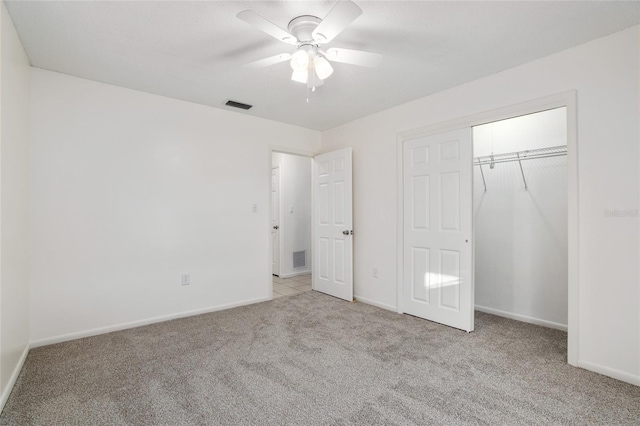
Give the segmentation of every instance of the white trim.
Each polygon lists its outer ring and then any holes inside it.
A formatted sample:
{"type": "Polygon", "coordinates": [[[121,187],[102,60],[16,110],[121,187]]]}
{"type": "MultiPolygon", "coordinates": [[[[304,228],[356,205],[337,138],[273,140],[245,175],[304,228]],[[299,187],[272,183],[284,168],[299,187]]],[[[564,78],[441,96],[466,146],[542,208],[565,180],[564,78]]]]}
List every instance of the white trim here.
{"type": "Polygon", "coordinates": [[[310,187],[311,195],[311,243],[310,262],[312,273],[312,289],[317,291],[317,273],[315,265],[314,267],[315,257],[314,249],[315,247],[315,237],[316,229],[315,222],[316,218],[315,207],[315,187],[317,179],[316,174],[317,164],[314,156],[311,161],[311,189],[310,187]]]}
{"type": "Polygon", "coordinates": [[[403,184],[404,176],[404,164],[403,160],[404,156],[404,138],[398,133],[397,140],[397,221],[396,219],[397,227],[396,235],[398,236],[397,240],[396,255],[396,272],[397,278],[396,288],[397,286],[396,297],[397,313],[404,314],[403,303],[404,264],[404,188],[403,184]]]}
{"type": "MultiPolygon", "coordinates": [[[[284,232],[282,216],[282,187],[281,183],[282,169],[282,164],[278,163],[278,165],[272,165],[271,172],[271,177],[273,177],[274,170],[277,170],[277,187],[278,209],[278,227],[277,231],[278,247],[278,263],[277,267],[278,271],[278,276],[282,268],[282,263],[283,259],[282,255],[283,251],[283,240],[282,236],[284,232]]],[[[271,198],[270,196],[269,209],[269,218],[273,210],[273,206],[271,206],[271,198]]],[[[273,261],[271,261],[272,269],[273,271],[273,261]]],[[[273,247],[271,244],[271,251],[273,251],[273,247]]],[[[273,189],[271,186],[270,195],[273,189]]],[[[272,222],[270,220],[270,225],[272,222]]]]}
{"type": "Polygon", "coordinates": [[[567,125],[568,221],[568,344],[567,358],[570,365],[577,366],[579,357],[579,245],[578,153],[577,130],[577,92],[573,90],[546,97],[471,115],[452,120],[397,133],[397,243],[397,298],[398,312],[402,313],[402,295],[404,258],[403,253],[404,238],[403,207],[403,168],[402,155],[404,142],[421,137],[492,122],[561,107],[567,107],[567,125]]]}
{"type": "Polygon", "coordinates": [[[399,140],[406,141],[415,139],[426,136],[438,134],[467,127],[471,127],[530,114],[543,111],[571,105],[575,108],[576,91],[574,90],[554,95],[496,109],[478,113],[467,116],[398,133],[399,140]]]}
{"type": "Polygon", "coordinates": [[[354,298],[356,302],[359,302],[374,306],[380,308],[394,312],[397,312],[397,308],[398,307],[387,304],[375,301],[371,299],[364,298],[360,296],[354,294],[354,298]]]}
{"type": "Polygon", "coordinates": [[[269,145],[270,163],[271,165],[271,154],[274,152],[288,154],[295,155],[312,158],[317,154],[312,151],[304,150],[295,148],[278,146],[274,145],[269,145]]]}
{"type": "Polygon", "coordinates": [[[181,312],[177,313],[159,316],[146,319],[97,328],[36,340],[30,343],[30,348],[35,348],[77,339],[94,336],[147,325],[171,320],[214,312],[261,302],[272,300],[272,297],[261,297],[227,304],[181,312]]]}
{"type": "Polygon", "coordinates": [[[568,222],[568,348],[568,363],[577,367],[579,357],[578,352],[579,344],[578,340],[579,332],[579,223],[580,219],[579,212],[579,190],[578,159],[579,153],[577,137],[577,94],[575,90],[566,94],[565,105],[567,109],[567,158],[568,222]]]}
{"type": "Polygon", "coordinates": [[[638,386],[640,386],[640,376],[631,374],[618,370],[607,367],[594,363],[582,360],[579,360],[577,364],[578,367],[600,374],[622,381],[638,386]]]}
{"type": "Polygon", "coordinates": [[[475,310],[486,313],[519,321],[554,329],[561,330],[567,332],[567,325],[523,315],[514,313],[491,308],[478,305],[475,305],[475,310]]]}
{"type": "Polygon", "coordinates": [[[298,276],[311,274],[312,270],[310,269],[304,269],[306,270],[297,271],[285,274],[280,274],[279,277],[284,279],[293,277],[298,276]]]}
{"type": "Polygon", "coordinates": [[[5,388],[0,397],[0,413],[1,413],[14,387],[18,377],[23,367],[30,349],[31,348],[29,344],[27,344],[24,349],[22,354],[18,362],[15,367],[13,372],[5,388]]]}

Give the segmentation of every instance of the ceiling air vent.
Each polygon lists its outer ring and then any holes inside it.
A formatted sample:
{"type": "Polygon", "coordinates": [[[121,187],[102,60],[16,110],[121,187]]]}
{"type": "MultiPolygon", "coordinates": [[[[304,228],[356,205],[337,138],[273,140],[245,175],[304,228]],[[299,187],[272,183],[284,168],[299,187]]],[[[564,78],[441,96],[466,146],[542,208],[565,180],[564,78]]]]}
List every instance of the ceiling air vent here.
{"type": "Polygon", "coordinates": [[[254,106],[231,100],[228,100],[224,102],[224,105],[228,106],[245,110],[248,110],[254,106]]]}

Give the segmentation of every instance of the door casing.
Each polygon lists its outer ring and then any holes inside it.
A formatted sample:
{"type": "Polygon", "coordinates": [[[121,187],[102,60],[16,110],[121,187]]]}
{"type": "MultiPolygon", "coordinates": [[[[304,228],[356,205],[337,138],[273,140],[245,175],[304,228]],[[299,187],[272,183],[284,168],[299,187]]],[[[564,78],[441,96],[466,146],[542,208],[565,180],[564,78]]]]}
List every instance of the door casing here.
{"type": "Polygon", "coordinates": [[[270,209],[272,230],[271,229],[272,247],[271,254],[272,260],[272,274],[275,273],[279,276],[281,267],[282,255],[282,249],[281,251],[282,243],[281,233],[282,227],[281,212],[281,170],[280,166],[272,166],[272,183],[270,203],[271,203],[270,209]],[[275,172],[277,178],[276,191],[276,201],[274,206],[273,189],[273,176],[275,172]],[[276,225],[278,229],[273,230],[274,222],[273,217],[275,212],[277,216],[276,225]],[[273,271],[273,267],[277,267],[277,271],[273,271]]]}

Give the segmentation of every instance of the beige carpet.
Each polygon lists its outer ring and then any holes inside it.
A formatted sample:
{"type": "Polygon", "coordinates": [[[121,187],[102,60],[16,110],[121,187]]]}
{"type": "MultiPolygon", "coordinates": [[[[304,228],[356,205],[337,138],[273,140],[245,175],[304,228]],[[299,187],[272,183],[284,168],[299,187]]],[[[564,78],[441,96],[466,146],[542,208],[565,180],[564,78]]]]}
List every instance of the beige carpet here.
{"type": "Polygon", "coordinates": [[[32,350],[0,419],[0,424],[77,425],[197,425],[486,424],[640,424],[640,388],[566,365],[566,333],[479,313],[476,317],[476,332],[469,334],[406,315],[399,315],[363,304],[344,302],[312,291],[263,303],[64,343],[32,350]]]}

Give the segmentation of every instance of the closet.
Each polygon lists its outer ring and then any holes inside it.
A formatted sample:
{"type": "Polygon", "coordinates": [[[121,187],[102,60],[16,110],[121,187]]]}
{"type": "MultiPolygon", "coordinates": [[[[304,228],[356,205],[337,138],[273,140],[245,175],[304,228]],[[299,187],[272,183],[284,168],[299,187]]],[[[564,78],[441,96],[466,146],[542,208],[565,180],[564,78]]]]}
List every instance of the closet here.
{"type": "Polygon", "coordinates": [[[476,310],[558,329],[567,330],[568,297],[567,162],[566,107],[550,110],[473,127],[474,171],[473,199],[475,244],[474,255],[475,305],[476,310]]]}

